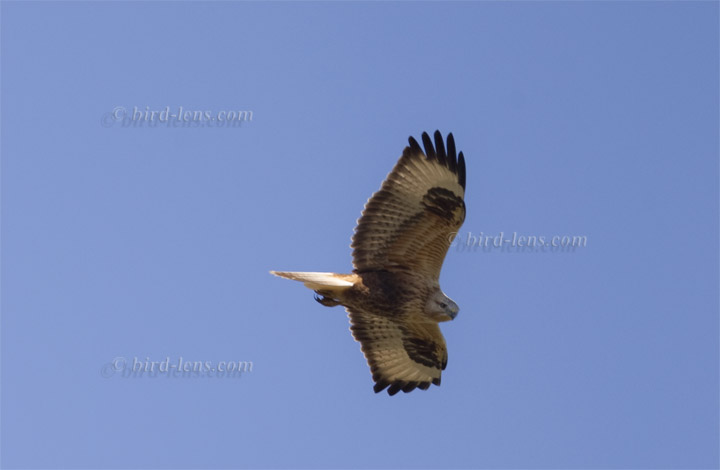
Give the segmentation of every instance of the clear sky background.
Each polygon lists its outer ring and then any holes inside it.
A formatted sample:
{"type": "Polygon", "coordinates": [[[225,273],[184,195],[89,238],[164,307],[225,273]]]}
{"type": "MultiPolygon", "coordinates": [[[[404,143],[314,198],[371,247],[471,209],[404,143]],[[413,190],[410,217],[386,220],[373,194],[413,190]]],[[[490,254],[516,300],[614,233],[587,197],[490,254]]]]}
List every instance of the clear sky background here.
{"type": "Polygon", "coordinates": [[[6,468],[718,468],[718,290],[718,2],[352,2],[3,2],[1,6],[2,110],[2,466],[6,468]],[[342,309],[321,307],[302,285],[270,276],[269,269],[350,272],[350,236],[366,199],[377,190],[411,136],[438,129],[453,133],[467,160],[467,218],[460,237],[483,235],[587,236],[587,246],[571,250],[471,249],[459,243],[447,256],[440,284],[462,309],[456,320],[442,325],[450,354],[442,386],[392,397],[373,393],[370,373],[342,309]],[[185,110],[252,110],[252,120],[237,127],[128,126],[108,113],[182,106],[185,110]],[[107,367],[115,360],[253,361],[253,370],[238,377],[131,377],[107,367]]]}

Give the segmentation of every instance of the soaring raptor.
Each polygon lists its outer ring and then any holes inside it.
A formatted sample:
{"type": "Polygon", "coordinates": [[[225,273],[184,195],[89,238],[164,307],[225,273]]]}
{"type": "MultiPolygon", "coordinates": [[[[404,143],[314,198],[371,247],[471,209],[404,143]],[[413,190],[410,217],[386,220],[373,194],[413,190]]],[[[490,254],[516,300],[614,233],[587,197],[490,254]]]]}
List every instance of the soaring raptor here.
{"type": "Polygon", "coordinates": [[[466,181],[466,171],[463,153],[457,154],[453,135],[448,133],[446,146],[440,132],[436,131],[432,140],[426,132],[422,134],[423,149],[412,136],[399,160],[378,191],[368,200],[356,227],[352,242],[354,271],[350,274],[270,271],[274,275],[302,282],[316,293],[316,300],[325,306],[343,305],[348,312],[353,336],[359,342],[371,370],[376,393],[386,389],[390,395],[419,388],[425,390],[432,384],[440,385],[442,372],[447,364],[447,348],[438,323],[454,319],[459,311],[458,305],[443,293],[439,285],[439,276],[444,258],[465,217],[464,197],[466,181]]]}

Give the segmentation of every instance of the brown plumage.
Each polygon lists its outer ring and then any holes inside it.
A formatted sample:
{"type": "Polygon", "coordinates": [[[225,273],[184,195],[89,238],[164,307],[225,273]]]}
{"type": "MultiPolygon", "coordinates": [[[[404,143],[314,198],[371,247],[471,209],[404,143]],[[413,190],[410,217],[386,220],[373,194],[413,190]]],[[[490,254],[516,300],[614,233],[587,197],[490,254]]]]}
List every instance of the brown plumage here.
{"type": "Polygon", "coordinates": [[[348,312],[353,336],[358,341],[370,367],[377,393],[387,388],[390,395],[415,389],[427,389],[431,384],[440,385],[442,372],[447,364],[447,350],[438,323],[454,319],[458,311],[458,306],[441,291],[438,282],[443,261],[454,236],[464,221],[465,163],[462,151],[457,155],[452,134],[447,135],[447,148],[440,133],[436,130],[433,141],[427,133],[422,134],[423,150],[415,139],[411,137],[399,160],[378,191],[368,201],[356,228],[352,241],[354,271],[350,274],[291,272],[270,272],[278,276],[300,281],[317,293],[316,300],[326,306],[344,305],[348,312]]]}

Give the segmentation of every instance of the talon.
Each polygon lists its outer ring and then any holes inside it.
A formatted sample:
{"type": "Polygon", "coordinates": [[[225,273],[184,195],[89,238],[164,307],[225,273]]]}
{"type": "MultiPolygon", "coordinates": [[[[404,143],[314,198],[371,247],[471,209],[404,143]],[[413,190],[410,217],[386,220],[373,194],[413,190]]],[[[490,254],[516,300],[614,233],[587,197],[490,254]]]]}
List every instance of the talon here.
{"type": "Polygon", "coordinates": [[[340,302],[334,299],[323,296],[316,293],[314,295],[315,300],[319,303],[327,307],[333,307],[341,304],[340,302]]]}

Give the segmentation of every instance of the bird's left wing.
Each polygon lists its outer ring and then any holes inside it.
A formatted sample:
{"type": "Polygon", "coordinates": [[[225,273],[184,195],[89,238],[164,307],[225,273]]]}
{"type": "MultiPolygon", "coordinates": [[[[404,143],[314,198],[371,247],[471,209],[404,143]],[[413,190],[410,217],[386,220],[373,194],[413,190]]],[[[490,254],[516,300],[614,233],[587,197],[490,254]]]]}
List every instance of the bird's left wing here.
{"type": "Polygon", "coordinates": [[[442,372],[447,364],[447,351],[445,341],[437,323],[427,322],[413,322],[410,317],[395,315],[391,317],[355,308],[347,308],[351,324],[350,328],[354,338],[361,343],[361,348],[371,369],[373,379],[376,383],[374,389],[376,393],[388,388],[388,394],[393,395],[401,390],[406,393],[418,388],[425,390],[432,384],[440,385],[442,372]]]}

